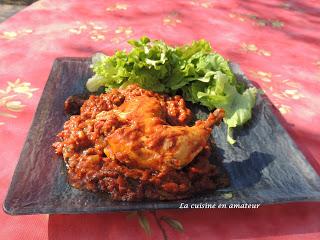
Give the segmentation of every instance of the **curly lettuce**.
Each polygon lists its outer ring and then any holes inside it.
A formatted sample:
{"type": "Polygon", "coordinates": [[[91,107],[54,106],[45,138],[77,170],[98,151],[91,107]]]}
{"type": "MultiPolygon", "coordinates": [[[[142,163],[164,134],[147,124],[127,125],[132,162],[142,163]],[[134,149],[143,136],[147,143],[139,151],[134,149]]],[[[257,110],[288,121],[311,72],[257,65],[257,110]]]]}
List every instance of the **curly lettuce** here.
{"type": "Polygon", "coordinates": [[[129,43],[132,47],[131,52],[117,51],[114,55],[110,56],[99,53],[92,57],[92,68],[94,73],[93,77],[89,79],[86,85],[88,90],[92,92],[96,91],[101,87],[105,87],[107,91],[112,88],[119,88],[135,83],[146,89],[161,93],[175,94],[177,91],[181,91],[185,99],[194,103],[198,103],[206,107],[210,110],[217,108],[223,108],[225,111],[224,121],[228,128],[227,139],[232,145],[235,141],[232,136],[232,129],[242,125],[252,118],[252,109],[255,104],[257,89],[252,87],[246,89],[244,84],[238,81],[229,66],[228,61],[223,58],[220,54],[213,52],[209,43],[204,40],[195,41],[190,45],[185,45],[177,47],[173,47],[166,44],[162,41],[156,40],[152,41],[145,36],[138,40],[130,40],[129,43]]]}

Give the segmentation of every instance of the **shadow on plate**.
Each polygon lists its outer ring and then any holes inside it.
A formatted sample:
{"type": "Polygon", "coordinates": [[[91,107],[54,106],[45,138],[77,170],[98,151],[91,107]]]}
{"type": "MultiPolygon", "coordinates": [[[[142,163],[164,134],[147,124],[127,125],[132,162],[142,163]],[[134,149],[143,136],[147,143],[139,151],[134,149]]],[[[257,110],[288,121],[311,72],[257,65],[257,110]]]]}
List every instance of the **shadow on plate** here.
{"type": "Polygon", "coordinates": [[[231,183],[231,187],[235,189],[240,189],[253,186],[260,181],[262,174],[262,170],[270,164],[274,160],[274,156],[268,154],[254,151],[254,152],[250,154],[249,158],[242,160],[233,161],[228,163],[224,163],[224,168],[230,173],[229,176],[231,183]]]}

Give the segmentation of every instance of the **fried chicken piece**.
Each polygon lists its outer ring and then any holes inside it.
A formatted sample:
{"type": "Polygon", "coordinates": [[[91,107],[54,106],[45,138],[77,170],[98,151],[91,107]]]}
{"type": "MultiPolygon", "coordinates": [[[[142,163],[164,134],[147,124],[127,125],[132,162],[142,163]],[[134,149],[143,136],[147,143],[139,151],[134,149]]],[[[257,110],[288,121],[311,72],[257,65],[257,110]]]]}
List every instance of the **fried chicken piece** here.
{"type": "Polygon", "coordinates": [[[219,109],[209,115],[208,119],[197,121],[195,125],[191,127],[187,126],[171,126],[166,121],[166,108],[157,98],[144,95],[131,98],[115,109],[110,111],[105,111],[98,114],[96,118],[107,119],[111,116],[115,117],[124,124],[106,137],[107,145],[104,151],[108,157],[119,160],[129,166],[141,168],[146,168],[158,170],[170,168],[176,169],[180,169],[190,163],[203,149],[207,144],[214,124],[222,119],[224,114],[223,110],[219,109]]]}

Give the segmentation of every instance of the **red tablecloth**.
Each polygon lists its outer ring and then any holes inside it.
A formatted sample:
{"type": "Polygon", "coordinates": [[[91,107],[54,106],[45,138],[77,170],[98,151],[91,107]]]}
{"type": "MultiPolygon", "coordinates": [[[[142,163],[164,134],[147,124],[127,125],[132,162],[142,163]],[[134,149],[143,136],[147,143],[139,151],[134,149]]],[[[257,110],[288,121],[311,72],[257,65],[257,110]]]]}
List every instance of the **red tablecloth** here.
{"type": "MultiPolygon", "coordinates": [[[[320,173],[320,93],[320,2],[316,0],[312,1],[281,1],[277,0],[263,1],[208,0],[172,1],[149,0],[131,1],[115,1],[43,0],[32,5],[0,25],[0,182],[0,197],[3,201],[29,127],[54,59],[61,56],[89,56],[99,50],[111,54],[117,49],[127,48],[126,40],[146,35],[173,44],[188,43],[195,39],[204,38],[210,41],[214,49],[233,61],[239,63],[244,72],[264,90],[278,110],[279,117],[315,169],[320,173]]],[[[263,206],[258,209],[247,209],[179,210],[157,211],[158,218],[168,216],[178,220],[185,229],[181,234],[162,222],[163,229],[169,239],[303,239],[320,239],[320,203],[295,203],[270,206],[263,206]]],[[[149,238],[140,226],[136,217],[127,220],[127,213],[110,213],[95,215],[62,215],[10,216],[0,212],[0,239],[145,239],[149,238]]],[[[144,213],[150,224],[153,239],[162,239],[163,235],[152,213],[144,213]]]]}

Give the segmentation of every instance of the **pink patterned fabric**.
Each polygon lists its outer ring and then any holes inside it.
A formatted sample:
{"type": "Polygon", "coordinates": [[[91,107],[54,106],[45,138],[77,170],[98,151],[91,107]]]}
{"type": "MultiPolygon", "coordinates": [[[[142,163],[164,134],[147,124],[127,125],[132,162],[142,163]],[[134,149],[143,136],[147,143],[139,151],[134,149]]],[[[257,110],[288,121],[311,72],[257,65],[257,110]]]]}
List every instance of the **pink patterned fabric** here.
{"type": "MultiPolygon", "coordinates": [[[[32,5],[0,25],[0,157],[1,161],[0,176],[0,197],[3,201],[34,113],[55,57],[68,56],[87,57],[99,51],[111,54],[117,49],[127,48],[126,40],[144,35],[173,44],[189,43],[193,40],[203,38],[209,40],[215,50],[240,65],[249,78],[259,86],[278,109],[277,115],[315,169],[320,173],[320,110],[319,106],[320,100],[320,2],[316,0],[304,1],[257,0],[253,1],[219,0],[151,1],[144,0],[130,1],[112,1],[42,0],[32,5]]],[[[164,234],[170,239],[320,239],[320,203],[295,203],[260,207],[256,209],[169,210],[156,212],[158,219],[162,216],[168,216],[182,223],[184,230],[181,234],[164,223],[160,229],[152,212],[143,213],[151,227],[151,239],[162,239],[164,234]]],[[[136,217],[128,219],[126,213],[113,213],[85,215],[44,215],[12,217],[0,212],[0,239],[150,239],[139,225],[136,217]]]]}

